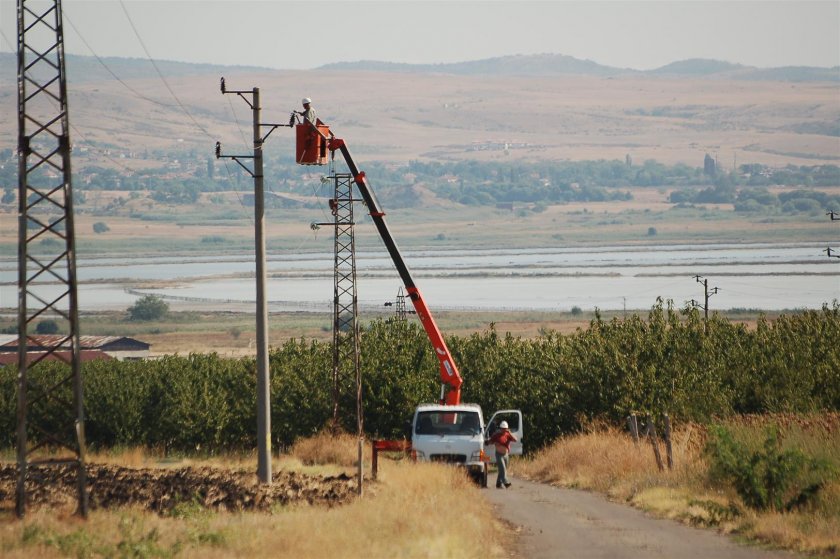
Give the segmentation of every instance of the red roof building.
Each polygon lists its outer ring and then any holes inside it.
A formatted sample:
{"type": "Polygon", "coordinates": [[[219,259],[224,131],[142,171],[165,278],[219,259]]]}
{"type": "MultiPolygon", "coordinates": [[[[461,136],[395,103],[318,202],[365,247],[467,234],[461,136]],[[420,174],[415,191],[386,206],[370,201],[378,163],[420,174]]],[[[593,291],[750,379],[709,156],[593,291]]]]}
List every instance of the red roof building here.
{"type": "MultiPolygon", "coordinates": [[[[112,360],[115,358],[102,351],[98,350],[80,350],[80,362],[85,362],[98,359],[107,360],[112,360]]],[[[59,350],[42,358],[46,361],[61,361],[69,363],[72,357],[71,351],[59,350]]],[[[17,351],[11,352],[4,351],[0,353],[0,367],[11,365],[17,365],[18,361],[18,355],[17,351]]],[[[42,351],[40,352],[31,351],[26,354],[30,364],[46,353],[42,351]]]]}
{"type": "MultiPolygon", "coordinates": [[[[105,355],[109,358],[120,360],[141,360],[149,357],[150,344],[132,338],[120,336],[96,336],[84,335],[79,337],[80,347],[82,353],[94,351],[105,355]]],[[[27,337],[27,352],[36,354],[43,352],[48,348],[59,346],[59,352],[70,352],[70,339],[64,335],[32,335],[27,337]]],[[[0,340],[0,355],[11,354],[17,355],[19,343],[16,335],[7,340],[0,340]]],[[[91,359],[95,354],[89,353],[91,359]]]]}

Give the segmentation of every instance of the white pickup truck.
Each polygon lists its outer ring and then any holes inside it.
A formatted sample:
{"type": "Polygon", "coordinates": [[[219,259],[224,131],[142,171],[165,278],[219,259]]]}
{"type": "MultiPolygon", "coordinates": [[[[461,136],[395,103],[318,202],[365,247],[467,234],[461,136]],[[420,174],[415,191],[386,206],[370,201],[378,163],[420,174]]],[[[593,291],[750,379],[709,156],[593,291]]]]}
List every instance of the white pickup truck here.
{"type": "Polygon", "coordinates": [[[507,421],[511,432],[518,440],[511,445],[511,454],[522,454],[523,426],[521,410],[503,410],[495,412],[486,427],[481,408],[476,404],[443,405],[439,404],[423,404],[418,406],[414,414],[411,432],[412,454],[419,461],[443,462],[465,467],[482,487],[487,487],[488,471],[488,463],[495,460],[495,451],[493,443],[485,446],[484,441],[493,434],[502,420],[507,421]]]}

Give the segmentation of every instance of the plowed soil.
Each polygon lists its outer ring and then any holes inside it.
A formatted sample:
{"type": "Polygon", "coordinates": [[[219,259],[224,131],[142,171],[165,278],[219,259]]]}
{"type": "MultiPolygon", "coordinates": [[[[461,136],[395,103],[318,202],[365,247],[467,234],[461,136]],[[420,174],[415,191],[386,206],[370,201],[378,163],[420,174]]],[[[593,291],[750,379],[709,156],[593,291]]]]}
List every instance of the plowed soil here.
{"type": "MultiPolygon", "coordinates": [[[[169,512],[178,504],[197,504],[212,510],[241,511],[269,511],[274,505],[313,504],[332,506],[348,502],[356,494],[356,480],[344,474],[336,476],[317,476],[285,471],[274,473],[272,485],[260,484],[254,472],[235,471],[205,467],[188,467],[177,469],[139,469],[108,465],[87,464],[87,471],[90,509],[107,509],[130,505],[137,506],[162,514],[169,512]]],[[[76,469],[72,466],[33,466],[28,469],[26,488],[28,509],[44,507],[59,508],[74,508],[77,502],[76,483],[76,469]]],[[[17,476],[17,465],[2,465],[0,469],[0,508],[14,511],[17,476]]]]}

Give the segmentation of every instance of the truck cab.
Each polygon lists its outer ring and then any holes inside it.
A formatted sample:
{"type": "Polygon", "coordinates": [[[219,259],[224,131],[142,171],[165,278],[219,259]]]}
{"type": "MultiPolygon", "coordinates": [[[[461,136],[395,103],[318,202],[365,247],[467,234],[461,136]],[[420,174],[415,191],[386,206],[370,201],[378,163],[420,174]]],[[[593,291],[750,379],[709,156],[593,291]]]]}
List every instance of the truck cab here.
{"type": "MultiPolygon", "coordinates": [[[[412,454],[416,460],[448,463],[466,468],[469,473],[483,487],[487,487],[488,461],[487,448],[492,452],[491,457],[495,460],[495,452],[492,444],[485,448],[485,437],[490,437],[489,429],[485,427],[482,409],[476,404],[460,404],[454,405],[432,404],[422,404],[415,409],[411,432],[412,454]]],[[[505,410],[493,414],[490,425],[498,426],[503,417],[513,427],[515,420],[518,431],[514,433],[519,440],[516,454],[522,454],[521,434],[522,430],[522,418],[520,410],[505,410]]]]}

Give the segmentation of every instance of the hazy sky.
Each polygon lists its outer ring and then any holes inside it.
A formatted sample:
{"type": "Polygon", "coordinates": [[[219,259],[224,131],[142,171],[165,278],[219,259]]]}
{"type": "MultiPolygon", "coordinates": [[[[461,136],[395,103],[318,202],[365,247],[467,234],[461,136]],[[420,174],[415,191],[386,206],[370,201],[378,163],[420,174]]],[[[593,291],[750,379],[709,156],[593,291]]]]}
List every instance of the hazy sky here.
{"type": "MultiPolygon", "coordinates": [[[[67,53],[106,56],[146,57],[142,44],[157,59],[294,69],[307,69],[331,62],[367,59],[415,63],[457,62],[511,54],[559,53],[618,67],[648,69],[686,58],[711,58],[761,67],[793,65],[840,66],[840,1],[623,0],[555,1],[362,1],[192,0],[63,0],[66,26],[65,41],[67,53]]],[[[16,0],[0,0],[0,50],[10,52],[16,37],[16,0]]]]}

